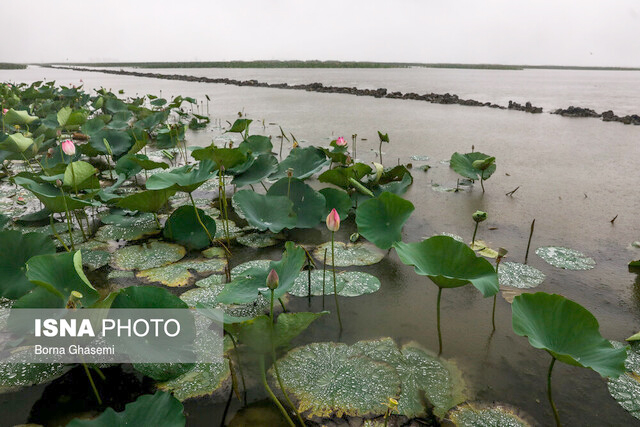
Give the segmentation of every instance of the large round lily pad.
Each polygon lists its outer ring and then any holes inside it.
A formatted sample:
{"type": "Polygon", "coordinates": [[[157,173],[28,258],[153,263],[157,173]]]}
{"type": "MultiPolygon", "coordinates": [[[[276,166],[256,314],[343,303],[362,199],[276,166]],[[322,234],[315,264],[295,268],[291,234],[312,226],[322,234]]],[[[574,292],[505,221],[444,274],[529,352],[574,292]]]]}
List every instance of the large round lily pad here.
{"type": "Polygon", "coordinates": [[[518,409],[506,404],[498,403],[487,404],[483,403],[471,402],[459,405],[449,411],[446,417],[454,426],[459,427],[527,427],[536,426],[537,423],[530,421],[530,417],[518,409]]]}
{"type": "Polygon", "coordinates": [[[216,222],[201,210],[197,208],[197,213],[193,206],[183,205],[173,212],[166,222],[163,231],[163,235],[166,239],[174,241],[184,246],[188,249],[199,250],[208,247],[211,243],[209,236],[215,236],[216,232],[216,222]],[[205,231],[200,222],[207,228],[209,235],[205,231]]]}
{"type": "Polygon", "coordinates": [[[183,258],[186,253],[185,248],[179,245],[157,241],[154,241],[141,245],[128,246],[118,250],[112,255],[111,267],[122,270],[145,270],[170,264],[183,258]]]}
{"type": "Polygon", "coordinates": [[[239,216],[247,220],[249,224],[262,231],[269,229],[272,232],[276,233],[286,228],[295,228],[297,223],[297,216],[293,210],[293,202],[285,196],[272,196],[259,194],[249,190],[241,190],[233,195],[233,206],[239,216]]]}
{"type": "Polygon", "coordinates": [[[521,289],[534,288],[541,284],[545,279],[545,275],[539,270],[528,265],[514,262],[501,262],[498,268],[498,276],[500,286],[512,287],[521,289]]]}
{"type": "Polygon", "coordinates": [[[123,240],[132,241],[141,239],[158,234],[161,232],[156,223],[152,214],[144,214],[133,217],[129,217],[127,222],[120,221],[113,223],[109,223],[99,228],[94,238],[99,241],[106,242],[114,240],[123,240]]]}
{"type": "MultiPolygon", "coordinates": [[[[612,397],[626,410],[634,417],[640,419],[640,343],[632,343],[631,347],[627,354],[625,362],[625,373],[616,378],[610,378],[608,381],[608,390],[612,397]]],[[[616,342],[612,342],[614,348],[619,349],[626,347],[622,343],[616,342]]]]}
{"type": "Polygon", "coordinates": [[[598,322],[590,312],[580,305],[559,295],[540,292],[533,294],[523,294],[515,297],[512,306],[512,318],[513,330],[517,335],[526,336],[533,347],[546,350],[555,358],[571,365],[593,369],[601,375],[607,377],[617,377],[624,372],[624,363],[626,356],[626,349],[616,349],[600,335],[598,322]]]}
{"type": "Polygon", "coordinates": [[[384,413],[386,409],[384,403],[400,394],[400,378],[395,368],[388,363],[374,360],[341,343],[314,343],[293,349],[277,362],[286,391],[305,417],[327,417],[334,414],[338,417],[345,416],[361,416],[384,413]]]}
{"type": "Polygon", "coordinates": [[[135,276],[143,278],[151,282],[159,282],[166,286],[173,287],[180,287],[189,286],[191,279],[195,276],[188,270],[194,270],[199,273],[219,273],[224,271],[226,263],[223,259],[214,258],[207,260],[194,260],[182,261],[162,267],[158,267],[140,271],[135,276]]]}
{"type": "Polygon", "coordinates": [[[594,268],[596,261],[579,251],[564,247],[541,247],[536,250],[536,254],[549,264],[556,267],[569,270],[588,270],[594,268]]]}
{"type": "Polygon", "coordinates": [[[364,237],[382,249],[389,249],[396,242],[402,240],[402,227],[415,208],[412,203],[392,193],[387,192],[383,192],[380,196],[367,200],[358,206],[356,213],[356,223],[358,227],[358,232],[364,237]]]}
{"type": "MultiPolygon", "coordinates": [[[[344,271],[336,275],[338,295],[343,296],[353,297],[378,291],[380,287],[380,281],[374,276],[364,272],[344,271]]],[[[319,296],[323,294],[322,289],[323,277],[326,273],[325,282],[325,295],[333,295],[333,276],[330,270],[324,272],[319,269],[311,271],[311,294],[314,296],[319,296]]],[[[308,295],[308,272],[303,270],[295,281],[293,286],[289,293],[295,296],[303,297],[308,295]]]]}
{"type": "Polygon", "coordinates": [[[398,398],[398,413],[413,418],[426,415],[427,411],[423,403],[422,394],[426,397],[433,406],[433,412],[441,418],[449,408],[465,400],[463,392],[464,384],[460,371],[454,364],[438,357],[429,351],[422,348],[416,343],[407,343],[400,351],[391,338],[383,338],[378,340],[357,342],[352,347],[375,360],[384,361],[392,365],[398,372],[401,382],[401,392],[398,398]]]}
{"type": "Polygon", "coordinates": [[[325,207],[325,199],[323,195],[319,193],[299,179],[286,177],[279,180],[271,186],[267,192],[267,196],[283,196],[288,198],[293,204],[293,209],[297,216],[296,228],[313,228],[326,217],[324,213],[325,207]]]}
{"type": "Polygon", "coordinates": [[[380,262],[384,257],[384,253],[382,252],[373,245],[369,243],[362,243],[346,244],[343,242],[334,242],[335,260],[335,264],[332,263],[332,253],[331,242],[329,241],[318,246],[313,252],[314,257],[319,260],[323,260],[325,249],[327,249],[327,265],[334,265],[338,267],[356,266],[371,265],[380,262]]]}

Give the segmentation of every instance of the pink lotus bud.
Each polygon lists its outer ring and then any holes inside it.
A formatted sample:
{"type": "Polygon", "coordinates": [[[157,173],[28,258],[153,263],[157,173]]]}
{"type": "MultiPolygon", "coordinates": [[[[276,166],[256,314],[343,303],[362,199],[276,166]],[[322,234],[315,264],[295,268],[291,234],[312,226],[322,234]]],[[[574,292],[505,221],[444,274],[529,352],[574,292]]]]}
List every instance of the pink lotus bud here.
{"type": "Polygon", "coordinates": [[[266,280],[266,284],[267,286],[270,290],[274,290],[278,287],[279,283],[279,277],[275,269],[272,269],[268,275],[266,280]]]}
{"type": "Polygon", "coordinates": [[[62,146],[62,150],[65,154],[70,156],[74,155],[76,151],[74,143],[70,140],[68,139],[64,141],[63,141],[61,145],[62,146]]]}
{"type": "Polygon", "coordinates": [[[54,150],[53,148],[49,148],[47,151],[47,158],[52,158],[54,154],[54,150]]]}
{"type": "Polygon", "coordinates": [[[342,137],[338,137],[340,138],[337,138],[336,143],[337,146],[346,146],[347,144],[346,140],[342,137]]]}
{"type": "Polygon", "coordinates": [[[7,115],[6,114],[8,111],[8,109],[4,108],[2,111],[3,115],[7,115]]]}
{"type": "Polygon", "coordinates": [[[340,226],[340,218],[335,208],[327,215],[326,222],[327,227],[330,231],[335,232],[339,230],[340,226]]]}

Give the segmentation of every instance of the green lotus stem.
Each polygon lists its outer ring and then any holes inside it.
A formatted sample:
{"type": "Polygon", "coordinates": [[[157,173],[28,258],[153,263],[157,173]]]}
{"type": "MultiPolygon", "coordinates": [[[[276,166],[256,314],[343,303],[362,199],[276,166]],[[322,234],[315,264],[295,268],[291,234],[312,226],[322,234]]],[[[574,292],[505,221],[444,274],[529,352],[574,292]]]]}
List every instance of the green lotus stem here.
{"type": "Polygon", "coordinates": [[[78,196],[78,192],[76,180],[74,168],[73,163],[70,163],[71,168],[73,185],[76,196],[78,196]]]}
{"type": "Polygon", "coordinates": [[[110,175],[110,179],[113,180],[113,176],[111,164],[107,155],[104,156],[108,166],[110,175]]]}
{"type": "Polygon", "coordinates": [[[379,148],[380,164],[384,164],[382,162],[382,151],[381,153],[382,141],[383,143],[382,139],[380,139],[379,148]]]}
{"type": "Polygon", "coordinates": [[[265,372],[265,367],[264,356],[261,355],[259,359],[260,369],[263,386],[269,395],[271,399],[276,405],[284,416],[288,423],[291,427],[295,427],[294,423],[285,409],[276,397],[267,382],[265,372]]]}
{"type": "Polygon", "coordinates": [[[92,368],[98,375],[103,381],[106,380],[106,377],[102,371],[96,366],[92,366],[92,368]]]}
{"type": "Polygon", "coordinates": [[[328,249],[327,251],[326,247],[324,252],[323,267],[323,277],[322,296],[322,308],[324,311],[325,305],[325,290],[326,270],[326,262],[328,249]]]}
{"type": "Polygon", "coordinates": [[[211,243],[215,242],[214,241],[209,231],[202,221],[199,214],[194,200],[191,193],[188,193],[193,206],[196,217],[199,223],[206,233],[211,243]]]}
{"type": "Polygon", "coordinates": [[[481,181],[482,192],[484,193],[485,191],[483,183],[484,179],[484,170],[482,170],[481,174],[481,178],[480,183],[481,181]]]}
{"type": "Polygon", "coordinates": [[[552,356],[552,360],[548,370],[547,381],[547,391],[548,399],[551,405],[557,427],[560,427],[561,425],[558,412],[555,404],[552,397],[551,380],[552,370],[556,360],[556,358],[552,356]]]}
{"type": "Polygon", "coordinates": [[[162,229],[161,225],[160,223],[156,212],[153,213],[153,214],[155,222],[158,228],[158,229],[162,229]]]}
{"type": "Polygon", "coordinates": [[[472,243],[471,245],[473,250],[474,243],[475,245],[475,240],[478,227],[479,223],[480,222],[476,222],[475,225],[474,231],[472,239],[472,243]]]}
{"type": "Polygon", "coordinates": [[[232,334],[227,333],[227,334],[231,339],[234,349],[237,361],[238,369],[240,373],[242,383],[243,387],[243,392],[244,404],[246,407],[247,403],[247,390],[245,381],[245,377],[243,372],[242,367],[240,356],[238,349],[236,340],[235,339],[232,334]]]}
{"type": "Polygon", "coordinates": [[[226,192],[224,180],[224,176],[222,173],[222,168],[219,171],[219,177],[220,181],[219,188],[219,192],[220,206],[222,210],[223,220],[223,228],[227,242],[227,246],[230,246],[230,241],[228,221],[228,214],[226,198],[226,192]]]}
{"type": "Polygon", "coordinates": [[[100,397],[99,393],[86,363],[82,363],[84,369],[89,381],[95,396],[98,402],[98,404],[102,405],[102,401],[100,397]]]}
{"type": "Polygon", "coordinates": [[[439,351],[438,355],[442,355],[442,339],[440,323],[440,306],[442,289],[440,286],[439,289],[437,297],[437,327],[439,346],[439,351]]]}
{"type": "MultiPolygon", "coordinates": [[[[495,294],[493,300],[492,319],[493,332],[494,331],[496,330],[495,321],[495,312],[496,306],[497,294],[495,294]]],[[[496,261],[496,274],[498,274],[499,265],[500,263],[501,257],[499,256],[496,261]]]]}
{"type": "Polygon", "coordinates": [[[283,312],[286,312],[287,311],[283,301],[281,298],[278,298],[278,300],[283,310],[283,312]]]}
{"type": "Polygon", "coordinates": [[[273,310],[274,302],[274,293],[275,289],[270,289],[271,293],[270,304],[270,326],[271,348],[271,352],[273,363],[274,370],[280,388],[289,406],[294,409],[296,415],[302,426],[306,426],[296,406],[294,406],[285,390],[277,365],[276,358],[275,343],[274,320],[274,314],[273,310]]]}
{"type": "Polygon", "coordinates": [[[337,315],[340,327],[340,331],[343,331],[343,326],[340,313],[338,297],[337,288],[336,274],[335,269],[334,244],[334,236],[335,232],[332,230],[332,241],[331,239],[332,247],[332,270],[333,274],[334,294],[337,315]]]}
{"type": "Polygon", "coordinates": [[[527,264],[529,251],[533,233],[534,231],[535,224],[535,220],[534,218],[531,224],[530,233],[527,246],[526,252],[525,259],[524,263],[527,264]]]}
{"type": "Polygon", "coordinates": [[[61,188],[60,188],[63,198],[63,200],[65,208],[65,214],[66,212],[65,218],[67,225],[69,236],[70,241],[72,250],[76,251],[75,250],[74,241],[73,239],[71,226],[69,221],[70,217],[70,212],[66,201],[66,197],[63,189],[61,188]]]}
{"type": "Polygon", "coordinates": [[[85,242],[88,240],[82,224],[81,219],[79,216],[77,211],[73,211],[75,217],[78,222],[79,226],[81,232],[83,237],[83,241],[85,242]]]}
{"type": "Polygon", "coordinates": [[[53,233],[56,238],[62,245],[64,249],[68,252],[70,251],[70,250],[65,243],[60,237],[55,229],[53,219],[53,212],[50,216],[50,225],[53,233]]]}
{"type": "Polygon", "coordinates": [[[35,172],[27,158],[25,157],[23,152],[20,153],[25,162],[33,174],[35,174],[35,172]]]}
{"type": "Polygon", "coordinates": [[[291,176],[288,176],[288,181],[287,194],[287,198],[290,198],[290,190],[291,176]]]}

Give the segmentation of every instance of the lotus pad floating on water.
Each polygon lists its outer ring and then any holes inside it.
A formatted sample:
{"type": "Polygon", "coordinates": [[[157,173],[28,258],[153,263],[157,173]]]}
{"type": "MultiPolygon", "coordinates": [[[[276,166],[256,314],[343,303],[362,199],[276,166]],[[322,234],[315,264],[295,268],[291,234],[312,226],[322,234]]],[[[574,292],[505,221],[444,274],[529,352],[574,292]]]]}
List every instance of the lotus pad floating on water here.
{"type": "Polygon", "coordinates": [[[121,224],[108,224],[100,227],[96,233],[95,238],[96,240],[106,242],[112,240],[125,240],[130,241],[143,239],[144,238],[158,234],[162,231],[157,226],[152,214],[145,214],[138,216],[134,222],[120,225],[121,224]]]}
{"type": "Polygon", "coordinates": [[[194,270],[199,273],[211,273],[224,271],[226,261],[219,259],[212,259],[204,261],[183,261],[161,267],[158,267],[140,271],[135,276],[141,277],[151,282],[158,282],[170,287],[179,287],[188,286],[190,281],[195,276],[188,270],[194,270]]]}
{"type": "Polygon", "coordinates": [[[74,419],[67,425],[70,427],[113,427],[136,426],[177,427],[184,427],[186,420],[183,413],[184,407],[179,401],[168,393],[162,392],[157,392],[153,395],[142,395],[134,402],[126,404],[124,411],[116,413],[112,408],[108,408],[99,416],[91,420],[86,420],[74,419]]]}
{"type": "MultiPolygon", "coordinates": [[[[365,243],[346,244],[343,242],[335,242],[335,266],[340,267],[354,266],[371,265],[380,262],[384,257],[384,253],[371,244],[365,243]]],[[[319,260],[324,260],[324,250],[327,249],[327,265],[333,265],[332,261],[331,242],[327,242],[318,246],[313,252],[314,257],[319,260]]]]}
{"type": "Polygon", "coordinates": [[[452,408],[449,412],[446,417],[455,427],[529,427],[537,425],[537,423],[528,421],[528,416],[523,414],[516,408],[500,403],[487,404],[479,403],[465,403],[452,408]]]}
{"type": "Polygon", "coordinates": [[[374,360],[384,361],[395,367],[401,379],[401,393],[398,398],[398,413],[413,418],[426,415],[426,411],[422,397],[422,392],[434,407],[433,412],[440,417],[451,407],[465,400],[463,393],[464,385],[461,374],[455,365],[438,357],[414,343],[405,344],[400,351],[391,338],[384,338],[379,340],[367,341],[361,341],[351,346],[374,360]]]}
{"type": "Polygon", "coordinates": [[[237,242],[245,246],[253,248],[261,248],[273,246],[279,243],[278,235],[268,232],[266,233],[252,233],[237,237],[237,242]]]}
{"type": "Polygon", "coordinates": [[[510,262],[503,262],[499,264],[498,272],[499,284],[502,286],[512,287],[521,289],[534,288],[541,284],[545,279],[545,275],[540,271],[535,268],[525,264],[510,262]]]}
{"type": "Polygon", "coordinates": [[[247,270],[251,268],[267,268],[272,260],[253,260],[238,265],[231,269],[231,275],[232,279],[233,279],[247,270]]]}
{"type": "MultiPolygon", "coordinates": [[[[343,296],[353,297],[375,292],[380,289],[380,282],[375,276],[361,272],[346,271],[341,272],[336,275],[338,295],[343,296]]],[[[313,270],[311,273],[311,294],[314,296],[319,296],[323,294],[322,289],[323,277],[326,273],[325,282],[325,295],[333,295],[333,276],[331,271],[313,270]]],[[[289,293],[295,296],[301,297],[308,296],[308,272],[303,270],[295,281],[293,286],[289,293]]]]}
{"type": "Polygon", "coordinates": [[[228,315],[236,317],[254,317],[264,313],[269,307],[269,302],[261,295],[253,302],[246,304],[224,304],[218,303],[216,297],[224,287],[224,284],[212,284],[208,286],[194,289],[184,292],[180,297],[189,307],[193,308],[200,304],[206,306],[214,307],[222,310],[228,315]]]}
{"type": "Polygon", "coordinates": [[[400,394],[400,378],[394,367],[387,363],[374,360],[343,343],[313,343],[292,350],[278,361],[278,366],[286,391],[298,407],[299,411],[308,418],[314,417],[343,416],[364,416],[384,413],[386,409],[384,403],[400,394]]]}
{"type": "MultiPolygon", "coordinates": [[[[157,385],[158,389],[173,393],[178,400],[183,401],[188,399],[212,395],[217,390],[221,388],[229,379],[231,375],[228,359],[223,358],[219,362],[209,363],[196,363],[192,369],[173,379],[157,385]]],[[[196,336],[195,346],[196,352],[204,358],[208,356],[210,360],[216,353],[220,353],[220,345],[218,336],[213,338],[208,334],[196,336]]],[[[225,337],[225,348],[229,345],[230,339],[225,337]]],[[[197,322],[208,321],[199,316],[197,322]]]]}
{"type": "Polygon", "coordinates": [[[111,267],[122,270],[145,270],[170,264],[179,260],[187,253],[183,246],[157,241],[152,242],[141,245],[128,246],[118,250],[112,255],[111,267]]]}
{"type": "Polygon", "coordinates": [[[28,386],[45,383],[61,376],[70,369],[68,365],[60,363],[27,363],[23,361],[27,359],[26,351],[32,351],[30,348],[24,350],[15,352],[5,359],[5,362],[0,363],[0,393],[4,391],[8,391],[18,387],[28,386]]]}
{"type": "MultiPolygon", "coordinates": [[[[612,378],[608,380],[608,390],[612,397],[626,410],[634,417],[640,419],[640,343],[633,343],[627,354],[625,365],[626,372],[617,378],[612,378]]],[[[612,342],[614,348],[623,348],[624,344],[617,342],[612,342]]]]}
{"type": "Polygon", "coordinates": [[[593,259],[578,251],[573,249],[562,247],[541,247],[536,250],[536,254],[549,264],[556,267],[569,270],[588,270],[594,268],[596,263],[593,259]]]}

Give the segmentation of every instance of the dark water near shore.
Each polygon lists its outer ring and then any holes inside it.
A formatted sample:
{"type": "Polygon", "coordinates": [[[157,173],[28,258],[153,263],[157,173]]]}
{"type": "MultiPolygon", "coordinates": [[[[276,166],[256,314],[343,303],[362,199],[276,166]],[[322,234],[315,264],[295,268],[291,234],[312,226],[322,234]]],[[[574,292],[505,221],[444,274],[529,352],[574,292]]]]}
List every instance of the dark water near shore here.
{"type": "MultiPolygon", "coordinates": [[[[425,163],[433,166],[427,173],[413,167],[414,183],[405,196],[417,207],[404,229],[404,241],[416,241],[442,231],[459,234],[470,240],[473,229],[471,213],[480,208],[490,215],[477,234],[493,246],[509,249],[509,260],[523,262],[531,219],[536,218],[536,229],[531,248],[556,244],[576,248],[597,260],[597,268],[582,273],[555,269],[531,253],[528,261],[548,276],[538,290],[563,295],[587,307],[599,320],[603,337],[620,341],[640,330],[639,276],[627,272],[628,261],[640,258],[640,250],[630,247],[631,241],[640,240],[640,200],[637,189],[639,181],[640,127],[547,115],[400,100],[173,81],[34,68],[26,70],[0,71],[0,81],[56,80],[59,84],[78,83],[82,78],[86,88],[124,89],[125,96],[145,93],[190,96],[203,101],[208,93],[211,117],[232,121],[241,110],[254,120],[251,132],[279,136],[279,125],[303,142],[323,145],[338,136],[358,134],[358,156],[364,163],[376,160],[378,130],[389,133],[391,143],[383,147],[385,165],[410,162],[410,155],[430,156],[427,162],[412,161],[415,167],[425,163]],[[443,161],[455,151],[468,152],[473,144],[476,150],[497,156],[498,171],[485,184],[487,192],[439,193],[431,190],[431,182],[455,187],[456,176],[443,161]],[[518,186],[513,198],[504,195],[518,186]],[[609,222],[617,214],[615,226],[609,222]]],[[[576,105],[619,113],[640,113],[640,72],[526,70],[522,71],[461,70],[198,70],[193,75],[295,83],[322,82],[328,84],[421,92],[454,93],[468,98],[505,104],[511,99],[549,108],[576,105]]],[[[454,359],[465,375],[473,399],[506,402],[521,408],[546,426],[553,420],[546,397],[546,373],[550,357],[512,333],[510,305],[499,296],[496,314],[497,331],[491,336],[491,299],[485,299],[472,287],[444,290],[442,306],[443,357],[454,359]]],[[[383,288],[373,295],[341,299],[345,342],[390,335],[400,343],[414,340],[431,349],[437,349],[435,301],[437,288],[402,264],[393,251],[381,263],[362,270],[379,276],[383,288]]],[[[605,383],[596,372],[557,364],[553,376],[554,396],[564,425],[622,426],[640,425],[609,396],[605,383]]],[[[43,387],[0,397],[0,424],[9,425],[26,421],[31,406],[43,387]]],[[[202,402],[186,404],[190,425],[209,425],[216,421],[223,406],[202,402]]],[[[337,340],[335,316],[321,318],[299,342],[337,340]]],[[[188,144],[207,145],[220,134],[218,128],[188,135],[188,144]]],[[[348,220],[337,238],[346,240],[356,226],[348,220]]],[[[309,232],[309,240],[325,240],[330,237],[321,230],[309,232]]],[[[306,299],[292,299],[292,309],[307,310],[306,299]]],[[[280,249],[255,252],[261,256],[279,257],[280,249]]],[[[312,310],[320,310],[320,299],[312,301],[312,310]]],[[[189,70],[175,70],[180,74],[189,74],[189,70]]]]}

